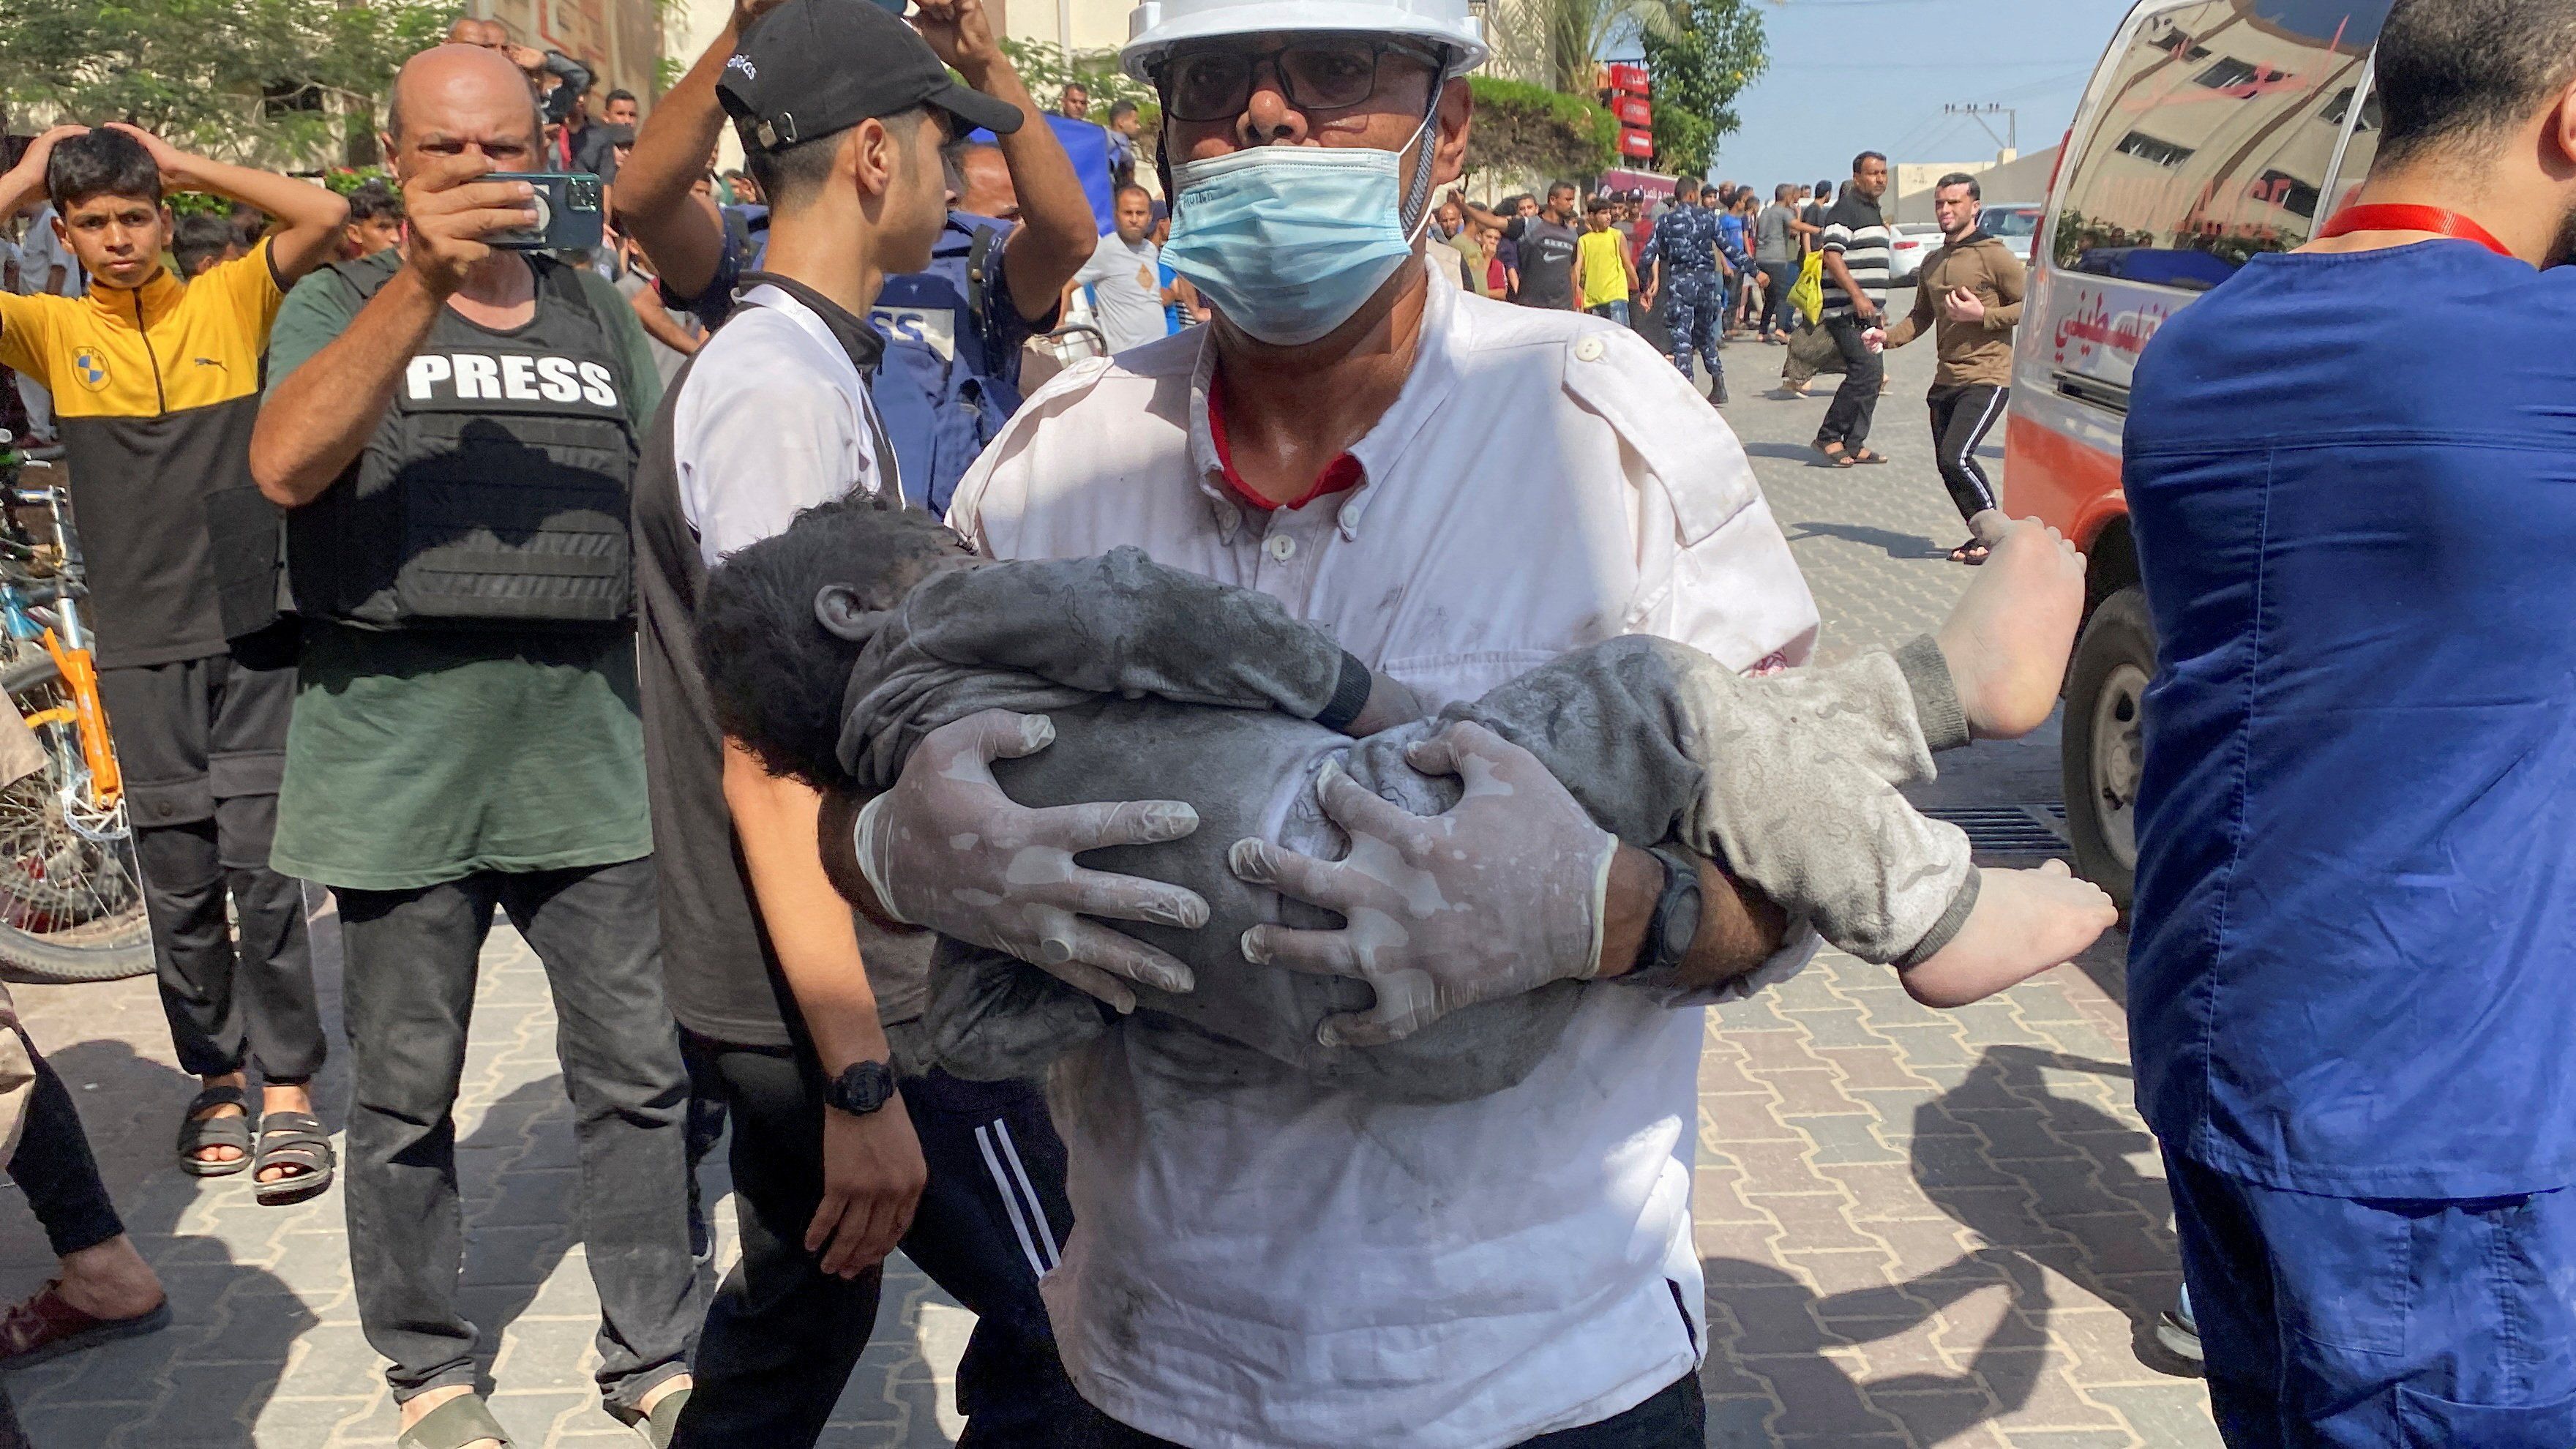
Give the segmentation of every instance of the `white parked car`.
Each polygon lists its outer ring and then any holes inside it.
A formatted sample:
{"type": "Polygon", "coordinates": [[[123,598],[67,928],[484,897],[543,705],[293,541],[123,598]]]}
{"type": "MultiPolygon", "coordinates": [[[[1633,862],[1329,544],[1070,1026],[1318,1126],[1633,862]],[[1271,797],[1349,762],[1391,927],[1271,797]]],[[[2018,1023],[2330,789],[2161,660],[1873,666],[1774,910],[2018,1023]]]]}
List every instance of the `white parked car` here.
{"type": "Polygon", "coordinates": [[[2044,207],[2036,204],[1988,204],[1983,207],[1982,227],[1988,233],[2006,244],[2028,269],[2032,261],[2033,247],[2044,207]]]}
{"type": "Polygon", "coordinates": [[[1899,223],[1892,231],[1889,280],[1891,284],[1911,283],[1916,277],[1924,260],[1943,244],[1941,229],[1936,222],[1899,223]]]}

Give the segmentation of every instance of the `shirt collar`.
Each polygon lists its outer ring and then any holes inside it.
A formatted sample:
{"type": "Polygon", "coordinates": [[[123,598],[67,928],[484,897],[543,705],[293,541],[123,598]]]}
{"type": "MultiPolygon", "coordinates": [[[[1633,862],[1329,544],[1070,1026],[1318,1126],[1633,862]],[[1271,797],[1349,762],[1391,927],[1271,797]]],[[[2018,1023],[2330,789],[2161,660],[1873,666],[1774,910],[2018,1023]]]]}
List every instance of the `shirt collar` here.
{"type": "Polygon", "coordinates": [[[136,313],[138,296],[142,313],[147,317],[158,317],[177,301],[184,288],[167,266],[159,266],[140,287],[131,289],[110,287],[92,278],[87,295],[94,306],[107,312],[121,322],[131,324],[136,313]]]}
{"type": "Polygon", "coordinates": [[[757,271],[742,274],[739,284],[745,304],[758,303],[753,292],[762,287],[774,288],[814,317],[848,356],[862,378],[871,377],[881,361],[886,344],[883,337],[865,321],[803,283],[775,272],[757,271]]]}
{"type": "MultiPolygon", "coordinates": [[[[1435,276],[1428,289],[1416,358],[1396,399],[1366,435],[1328,465],[1306,498],[1285,506],[1294,510],[1330,493],[1344,493],[1335,520],[1345,539],[1355,539],[1373,488],[1456,388],[1462,323],[1455,286],[1442,286],[1435,276]],[[1348,468],[1356,468],[1358,476],[1339,481],[1348,468]]],[[[1213,327],[1203,332],[1191,380],[1189,423],[1191,455],[1201,491],[1208,500],[1221,542],[1231,543],[1242,522],[1246,506],[1261,506],[1243,486],[1218,438],[1221,421],[1212,426],[1210,405],[1217,361],[1213,327]]]]}

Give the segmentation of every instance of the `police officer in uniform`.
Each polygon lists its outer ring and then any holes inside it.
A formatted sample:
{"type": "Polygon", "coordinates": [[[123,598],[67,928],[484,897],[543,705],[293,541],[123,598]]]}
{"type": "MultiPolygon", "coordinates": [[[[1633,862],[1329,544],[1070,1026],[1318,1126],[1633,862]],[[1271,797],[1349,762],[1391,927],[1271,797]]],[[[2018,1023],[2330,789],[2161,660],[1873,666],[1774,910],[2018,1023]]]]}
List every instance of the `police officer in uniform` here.
{"type": "MultiPolygon", "coordinates": [[[[1059,295],[1096,246],[1100,229],[1078,175],[1050,126],[1035,126],[996,136],[1019,201],[1019,224],[951,209],[924,271],[889,275],[868,319],[887,344],[871,387],[910,500],[941,513],[969,465],[1020,406],[1020,360],[1027,340],[1054,327],[1059,295]]],[[[741,275],[765,266],[765,257],[730,241],[709,208],[689,194],[689,182],[716,141],[722,117],[710,87],[676,88],[658,102],[619,178],[620,220],[654,262],[666,304],[694,311],[712,330],[730,314],[741,275]]],[[[995,84],[1021,85],[1007,57],[994,50],[995,84]]],[[[774,0],[738,0],[737,23],[769,9],[774,0]]],[[[708,54],[721,66],[738,24],[720,33],[708,54]]],[[[920,12],[952,8],[942,0],[920,12]]]]}
{"type": "Polygon", "coordinates": [[[1728,400],[1722,361],[1717,349],[1726,295],[1723,274],[1735,270],[1722,253],[1719,213],[1700,204],[1701,186],[1687,177],[1678,184],[1673,204],[1655,222],[1653,232],[1640,258],[1648,273],[1644,291],[1650,308],[1660,294],[1674,362],[1686,378],[1690,375],[1692,351],[1697,350],[1710,377],[1709,401],[1722,405],[1728,400]]]}
{"type": "Polygon", "coordinates": [[[635,314],[602,279],[538,253],[497,249],[485,237],[535,221],[528,184],[476,178],[541,167],[541,127],[523,79],[496,52],[449,44],[417,54],[397,77],[387,132],[410,223],[405,247],[319,271],[290,294],[272,336],[272,381],[249,450],[260,490],[289,512],[286,569],[304,633],[275,848],[277,866],[339,891],[352,1078],[346,1191],[358,1312],[403,1407],[405,1449],[478,1449],[503,1437],[474,1392],[477,1332],[455,1303],[463,1239],[451,1111],[462,1072],[478,957],[497,907],[543,962],[558,1010],[558,1048],[582,1163],[574,1204],[601,1305],[597,1376],[608,1413],[664,1443],[687,1395],[687,1357],[698,1316],[685,1196],[685,1075],[663,990],[636,677],[627,505],[642,429],[658,399],[657,375],[635,314]]]}

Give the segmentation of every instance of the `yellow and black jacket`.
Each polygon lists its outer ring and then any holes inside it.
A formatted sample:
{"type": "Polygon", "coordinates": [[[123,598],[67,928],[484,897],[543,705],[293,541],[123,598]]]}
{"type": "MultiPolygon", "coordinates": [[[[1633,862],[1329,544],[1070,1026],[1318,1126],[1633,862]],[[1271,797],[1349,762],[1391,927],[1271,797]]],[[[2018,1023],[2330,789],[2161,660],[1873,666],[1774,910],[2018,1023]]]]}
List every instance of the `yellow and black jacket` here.
{"type": "Polygon", "coordinates": [[[135,290],[93,284],[82,298],[0,295],[0,362],[49,387],[67,455],[72,499],[87,564],[96,657],[104,667],[153,665],[223,653],[227,647],[218,609],[206,500],[252,487],[246,449],[261,398],[260,358],[284,296],[266,243],[183,284],[164,268],[135,290]]]}

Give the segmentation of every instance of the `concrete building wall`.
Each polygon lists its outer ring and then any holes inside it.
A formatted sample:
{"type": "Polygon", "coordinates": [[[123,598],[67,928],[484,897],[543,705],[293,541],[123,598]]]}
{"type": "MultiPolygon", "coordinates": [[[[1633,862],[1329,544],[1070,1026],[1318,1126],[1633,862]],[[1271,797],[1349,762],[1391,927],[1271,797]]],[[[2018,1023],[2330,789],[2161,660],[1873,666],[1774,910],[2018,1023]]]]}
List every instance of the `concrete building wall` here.
{"type": "Polygon", "coordinates": [[[594,103],[609,90],[625,89],[647,99],[658,92],[657,68],[663,45],[662,23],[652,0],[472,0],[463,8],[475,17],[499,20],[518,42],[561,52],[591,67],[597,79],[594,103]]]}
{"type": "Polygon", "coordinates": [[[2020,203],[2035,204],[2042,201],[2060,149],[2054,145],[2043,151],[2001,161],[1905,164],[1898,166],[1891,188],[1895,201],[1889,209],[1892,223],[1934,222],[1933,197],[1940,177],[1957,171],[1976,176],[1984,200],[1999,204],[2020,203]]]}

